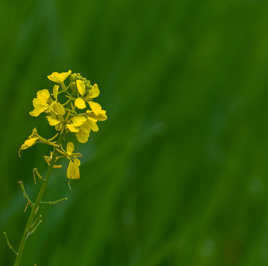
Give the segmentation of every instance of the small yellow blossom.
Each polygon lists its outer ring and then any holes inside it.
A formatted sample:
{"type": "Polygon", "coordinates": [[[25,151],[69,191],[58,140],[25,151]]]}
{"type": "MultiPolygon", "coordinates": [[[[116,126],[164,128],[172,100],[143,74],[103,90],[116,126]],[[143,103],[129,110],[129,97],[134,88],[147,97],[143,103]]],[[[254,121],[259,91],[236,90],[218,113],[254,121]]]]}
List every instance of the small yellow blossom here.
{"type": "Polygon", "coordinates": [[[24,143],[22,144],[20,149],[23,150],[24,150],[29,148],[35,144],[39,138],[37,137],[31,137],[27,139],[26,139],[24,143]]]}
{"type": "Polygon", "coordinates": [[[80,97],[76,99],[75,102],[75,106],[79,109],[85,109],[86,108],[86,104],[83,98],[80,97]]]}
{"type": "Polygon", "coordinates": [[[76,137],[78,141],[78,142],[82,143],[86,143],[88,141],[90,134],[91,129],[90,128],[88,124],[89,123],[84,123],[79,129],[77,133],[76,132],[76,137]]]}
{"type": "Polygon", "coordinates": [[[74,149],[75,148],[73,143],[72,142],[68,142],[67,144],[66,151],[69,157],[70,157],[69,160],[70,160],[69,163],[67,170],[67,178],[72,179],[79,179],[80,177],[79,167],[80,165],[80,160],[72,157],[76,156],[78,155],[73,153],[74,149]]]}
{"type": "Polygon", "coordinates": [[[70,179],[79,179],[80,177],[80,173],[79,168],[80,164],[80,160],[76,158],[77,159],[71,160],[70,160],[67,170],[67,178],[70,179]]]}
{"type": "Polygon", "coordinates": [[[84,81],[82,80],[76,80],[76,86],[78,91],[80,95],[75,101],[75,106],[79,109],[85,109],[86,107],[86,103],[87,101],[89,105],[90,100],[91,100],[99,96],[100,92],[97,84],[94,84],[88,91],[87,93],[86,88],[86,86],[84,81]]]}
{"type": "Polygon", "coordinates": [[[87,118],[85,116],[81,115],[76,115],[78,116],[74,116],[71,120],[71,123],[67,124],[67,126],[66,126],[70,131],[71,132],[75,133],[79,131],[79,129],[82,125],[83,124],[86,122],[87,118]]]}
{"type": "Polygon", "coordinates": [[[63,105],[61,103],[54,101],[49,107],[49,111],[50,111],[56,115],[64,115],[65,113],[65,109],[63,105]]]}
{"type": "Polygon", "coordinates": [[[67,128],[68,128],[70,132],[76,133],[77,140],[81,143],[86,143],[88,140],[90,133],[91,130],[95,132],[97,132],[99,129],[97,124],[97,120],[91,117],[87,117],[80,115],[73,117],[71,123],[67,124],[67,128]]]}
{"type": "Polygon", "coordinates": [[[64,117],[60,115],[56,115],[52,113],[46,117],[50,126],[54,126],[56,131],[61,131],[63,129],[64,123],[64,117]]]}
{"type": "Polygon", "coordinates": [[[64,117],[63,117],[65,113],[65,109],[61,103],[55,101],[49,106],[49,110],[48,108],[49,115],[46,117],[48,121],[50,126],[57,126],[55,129],[59,131],[61,130],[61,127],[59,127],[59,124],[64,122],[64,117]]]}
{"type": "Polygon", "coordinates": [[[64,72],[60,73],[58,72],[54,72],[46,77],[48,78],[48,79],[56,83],[60,84],[64,82],[72,72],[70,69],[68,72],[64,72]]]}
{"type": "Polygon", "coordinates": [[[50,167],[57,168],[61,168],[62,164],[55,164],[60,160],[66,158],[69,162],[66,175],[68,179],[80,179],[80,170],[79,172],[80,160],[78,159],[82,154],[74,152],[75,148],[73,142],[68,142],[64,150],[63,145],[68,137],[68,133],[75,134],[77,141],[81,143],[86,143],[90,136],[91,131],[96,132],[99,130],[97,122],[107,120],[106,111],[102,109],[101,105],[93,100],[99,96],[100,92],[99,88],[97,84],[91,85],[90,81],[85,78],[79,73],[72,73],[70,69],[69,71],[60,73],[54,72],[48,76],[48,79],[55,83],[50,94],[48,89],[39,90],[33,100],[33,105],[34,109],[30,112],[31,116],[37,117],[42,113],[46,113],[46,117],[50,126],[54,127],[57,132],[52,138],[46,139],[38,135],[35,128],[32,133],[24,142],[20,147],[19,151],[27,149],[37,143],[48,145],[53,148],[49,156],[44,156],[45,161],[50,167]],[[64,82],[70,75],[69,82],[65,86],[64,82]]]}
{"type": "Polygon", "coordinates": [[[91,107],[92,112],[90,111],[87,112],[90,117],[94,118],[99,121],[105,121],[107,118],[106,111],[102,109],[101,105],[95,102],[91,101],[89,101],[90,109],[91,107]]]}
{"type": "Polygon", "coordinates": [[[87,100],[93,99],[98,97],[100,93],[100,91],[98,85],[95,83],[91,88],[89,91],[87,96],[87,100]]]}
{"type": "Polygon", "coordinates": [[[48,102],[50,97],[50,94],[48,90],[46,89],[42,89],[44,90],[39,90],[37,93],[37,97],[33,99],[33,103],[34,109],[33,111],[29,112],[30,115],[35,117],[39,116],[39,115],[47,110],[49,106],[48,102]]]}
{"type": "Polygon", "coordinates": [[[75,101],[74,103],[77,108],[80,109],[84,109],[86,108],[86,104],[84,99],[82,98],[85,94],[86,92],[86,87],[84,81],[80,80],[76,80],[76,86],[79,93],[81,97],[78,97],[75,101]]]}
{"type": "Polygon", "coordinates": [[[86,122],[80,127],[78,132],[76,133],[76,137],[79,142],[81,143],[85,143],[87,142],[90,135],[91,130],[95,132],[96,132],[100,129],[99,128],[96,122],[98,122],[94,119],[90,118],[88,118],[86,122]]]}
{"type": "MultiPolygon", "coordinates": [[[[46,117],[48,121],[50,126],[55,126],[59,124],[60,122],[61,124],[61,121],[56,115],[52,114],[50,115],[49,115],[46,117]]],[[[63,119],[62,120],[63,122],[63,119]]]]}
{"type": "Polygon", "coordinates": [[[69,156],[72,155],[72,154],[74,150],[74,144],[72,142],[68,142],[67,144],[67,148],[66,149],[67,153],[69,156]]]}
{"type": "Polygon", "coordinates": [[[36,144],[36,143],[39,139],[40,137],[38,133],[37,132],[36,128],[34,128],[31,134],[24,142],[19,149],[19,157],[20,155],[20,151],[25,150],[36,144]]]}
{"type": "Polygon", "coordinates": [[[80,95],[83,96],[85,95],[86,91],[86,87],[84,81],[80,80],[76,80],[77,89],[80,95]]]}

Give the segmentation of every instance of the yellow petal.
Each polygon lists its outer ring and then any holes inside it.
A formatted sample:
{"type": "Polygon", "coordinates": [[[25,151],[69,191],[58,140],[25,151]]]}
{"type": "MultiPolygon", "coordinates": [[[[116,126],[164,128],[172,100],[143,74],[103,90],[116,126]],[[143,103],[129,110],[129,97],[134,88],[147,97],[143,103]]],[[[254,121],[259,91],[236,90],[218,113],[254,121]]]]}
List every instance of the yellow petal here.
{"type": "Polygon", "coordinates": [[[40,115],[41,113],[45,112],[48,108],[48,103],[47,105],[48,100],[50,97],[49,91],[45,89],[41,90],[40,89],[37,93],[37,97],[33,99],[33,103],[34,109],[33,111],[29,112],[30,115],[36,117],[40,115]]]}
{"type": "Polygon", "coordinates": [[[79,127],[84,123],[87,121],[86,117],[85,117],[81,115],[77,116],[76,116],[72,118],[72,121],[75,127],[79,127]]]}
{"type": "Polygon", "coordinates": [[[76,80],[76,83],[79,94],[82,96],[85,94],[86,90],[85,84],[84,81],[80,80],[76,80]]]}
{"type": "Polygon", "coordinates": [[[59,85],[54,85],[53,88],[53,95],[55,100],[57,100],[58,93],[59,89],[59,85]]]}
{"type": "Polygon", "coordinates": [[[48,115],[50,116],[47,116],[47,120],[48,120],[50,126],[54,126],[58,125],[61,121],[57,119],[57,117],[52,115],[48,115]]]}
{"type": "Polygon", "coordinates": [[[50,106],[50,109],[54,114],[59,115],[64,115],[65,113],[65,109],[63,105],[58,102],[54,101],[50,106]]]}
{"type": "Polygon", "coordinates": [[[95,115],[97,119],[97,120],[102,121],[103,121],[107,119],[106,111],[102,109],[101,105],[95,102],[91,101],[87,102],[89,103],[90,107],[95,115]]]}
{"type": "Polygon", "coordinates": [[[102,109],[101,105],[95,102],[91,101],[87,102],[89,103],[90,107],[95,114],[98,114],[102,109]]]}
{"type": "Polygon", "coordinates": [[[103,121],[107,120],[106,110],[105,112],[105,110],[101,110],[103,111],[97,115],[97,120],[99,121],[103,121]]]}
{"type": "Polygon", "coordinates": [[[78,141],[78,142],[82,143],[86,143],[88,140],[90,132],[90,129],[85,128],[87,127],[84,127],[80,128],[78,133],[76,133],[76,137],[78,141]]]}
{"type": "Polygon", "coordinates": [[[69,72],[61,72],[63,73],[54,72],[51,74],[47,76],[49,80],[50,80],[56,83],[60,83],[59,84],[64,82],[66,78],[69,78],[67,77],[71,74],[71,70],[67,71],[69,72]]]}
{"type": "Polygon", "coordinates": [[[89,111],[88,109],[87,113],[88,117],[92,118],[98,121],[103,121],[107,120],[107,117],[106,112],[107,111],[103,110],[96,115],[93,111],[89,111]]]}
{"type": "Polygon", "coordinates": [[[90,118],[88,118],[87,123],[86,123],[91,130],[95,132],[99,131],[99,128],[96,122],[98,122],[94,119],[90,118]]]}
{"type": "Polygon", "coordinates": [[[74,161],[70,160],[67,170],[67,178],[70,179],[79,179],[80,177],[80,170],[79,172],[80,161],[79,159],[76,159],[72,160],[74,161]]]}
{"type": "Polygon", "coordinates": [[[23,150],[27,149],[35,144],[39,139],[39,135],[36,129],[37,128],[34,128],[31,134],[24,142],[19,149],[18,153],[19,157],[20,155],[21,150],[23,150]]]}
{"type": "Polygon", "coordinates": [[[26,139],[24,143],[21,145],[20,150],[24,150],[29,148],[30,147],[34,145],[39,138],[37,137],[32,137],[27,139],[26,139]]]}
{"type": "Polygon", "coordinates": [[[48,98],[49,100],[50,95],[49,91],[46,89],[41,89],[43,90],[39,90],[37,93],[37,98],[41,100],[42,101],[44,102],[42,103],[47,103],[48,98]]]}
{"type": "Polygon", "coordinates": [[[67,124],[66,126],[69,130],[71,132],[75,133],[79,131],[80,130],[73,125],[75,124],[67,124]]]}
{"type": "Polygon", "coordinates": [[[67,152],[70,156],[73,152],[74,150],[74,144],[72,142],[68,142],[67,145],[67,152]]]}
{"type": "Polygon", "coordinates": [[[80,160],[76,158],[75,160],[74,158],[74,162],[77,167],[79,167],[81,163],[80,164],[80,160]]]}
{"type": "Polygon", "coordinates": [[[76,99],[75,102],[75,106],[79,109],[85,109],[86,107],[85,101],[81,98],[80,97],[76,99]]]}
{"type": "Polygon", "coordinates": [[[98,85],[95,83],[91,88],[89,91],[88,96],[89,99],[91,99],[95,98],[99,96],[100,92],[98,85]]]}
{"type": "Polygon", "coordinates": [[[39,108],[41,107],[48,108],[47,99],[45,102],[43,99],[39,98],[34,98],[33,100],[33,104],[34,108],[39,108]]]}
{"type": "Polygon", "coordinates": [[[42,113],[46,111],[48,106],[37,106],[35,109],[28,113],[32,116],[35,117],[37,117],[42,113]]]}

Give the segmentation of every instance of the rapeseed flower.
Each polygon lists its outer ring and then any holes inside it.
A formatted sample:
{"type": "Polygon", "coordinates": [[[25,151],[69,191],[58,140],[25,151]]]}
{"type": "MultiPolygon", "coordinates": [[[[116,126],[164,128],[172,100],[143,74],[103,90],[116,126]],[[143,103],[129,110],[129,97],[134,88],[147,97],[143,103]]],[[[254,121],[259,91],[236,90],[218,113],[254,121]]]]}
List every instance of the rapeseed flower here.
{"type": "Polygon", "coordinates": [[[25,150],[36,144],[36,143],[39,139],[40,137],[38,133],[37,134],[37,130],[38,129],[34,128],[31,134],[24,142],[21,146],[19,150],[19,151],[24,150],[25,150]]]}
{"type": "Polygon", "coordinates": [[[75,100],[75,106],[79,109],[84,109],[87,107],[86,103],[87,101],[89,105],[89,101],[99,96],[100,92],[97,84],[95,84],[88,89],[87,90],[86,85],[84,81],[82,80],[76,80],[76,86],[80,96],[75,100]]]}
{"type": "Polygon", "coordinates": [[[57,168],[61,167],[61,165],[56,165],[53,155],[57,154],[56,159],[65,158],[69,160],[67,171],[67,178],[72,179],[78,179],[80,176],[79,170],[80,162],[78,153],[73,153],[74,149],[74,145],[72,142],[68,142],[66,148],[66,152],[63,148],[62,141],[69,133],[74,134],[79,143],[86,143],[90,137],[90,133],[99,131],[99,127],[97,123],[100,121],[105,121],[107,117],[106,111],[102,109],[101,105],[93,100],[99,96],[100,92],[98,85],[96,83],[91,85],[90,81],[83,77],[78,73],[72,73],[71,69],[70,71],[60,73],[58,72],[54,72],[48,76],[48,79],[56,83],[52,88],[51,93],[48,89],[39,90],[33,100],[33,105],[34,109],[29,114],[34,117],[38,117],[40,114],[45,113],[49,126],[54,127],[58,133],[51,139],[46,140],[38,135],[36,129],[33,132],[25,142],[21,146],[20,151],[27,149],[38,142],[49,145],[54,149],[49,156],[44,156],[45,161],[52,167],[57,168]],[[69,84],[67,81],[69,76],[69,84]]]}
{"type": "Polygon", "coordinates": [[[79,179],[80,177],[80,172],[79,168],[80,164],[80,160],[76,158],[72,158],[73,153],[74,149],[74,144],[72,142],[68,142],[66,151],[68,155],[70,158],[69,164],[67,170],[67,178],[70,179],[79,179]]]}
{"type": "Polygon", "coordinates": [[[60,73],[58,72],[54,72],[46,77],[48,78],[48,79],[56,83],[61,84],[67,79],[72,72],[70,69],[68,72],[64,72],[60,73]]]}
{"type": "Polygon", "coordinates": [[[70,160],[67,170],[67,178],[70,179],[79,179],[80,177],[80,172],[79,168],[80,164],[80,160],[78,159],[73,159],[75,160],[70,160]]]}
{"type": "Polygon", "coordinates": [[[33,104],[34,110],[29,113],[31,116],[38,117],[41,113],[45,112],[49,108],[49,104],[50,94],[48,90],[46,89],[42,89],[37,92],[37,97],[33,99],[33,104]]]}
{"type": "Polygon", "coordinates": [[[49,201],[42,201],[44,195],[47,187],[48,181],[51,175],[51,169],[56,168],[62,168],[61,160],[68,160],[68,165],[66,171],[66,175],[67,179],[80,179],[80,160],[81,154],[74,152],[75,147],[73,142],[68,141],[74,133],[78,142],[82,143],[86,143],[90,136],[91,131],[95,132],[99,131],[98,121],[103,121],[107,119],[106,111],[102,109],[101,105],[93,100],[99,96],[100,92],[99,88],[97,84],[91,85],[91,82],[78,73],[74,73],[70,70],[62,73],[54,72],[46,77],[51,81],[56,83],[51,90],[45,89],[37,91],[36,96],[33,100],[33,110],[28,113],[34,117],[38,117],[44,112],[49,125],[56,131],[54,136],[47,139],[39,135],[35,127],[31,134],[20,147],[18,153],[31,147],[39,143],[47,145],[48,151],[43,157],[49,169],[45,178],[42,177],[37,168],[33,168],[33,178],[36,185],[38,179],[41,183],[40,190],[34,202],[26,191],[22,181],[18,181],[26,201],[25,212],[29,207],[31,210],[17,251],[13,248],[5,232],[8,247],[16,254],[15,265],[20,265],[25,243],[29,236],[33,234],[42,221],[42,215],[38,214],[41,204],[46,204],[53,205],[68,199],[65,197],[59,200],[49,201]]]}
{"type": "Polygon", "coordinates": [[[96,119],[98,121],[105,121],[107,118],[106,111],[102,109],[101,105],[95,102],[91,101],[89,101],[89,104],[92,111],[89,111],[87,112],[88,116],[89,116],[96,119]]]}

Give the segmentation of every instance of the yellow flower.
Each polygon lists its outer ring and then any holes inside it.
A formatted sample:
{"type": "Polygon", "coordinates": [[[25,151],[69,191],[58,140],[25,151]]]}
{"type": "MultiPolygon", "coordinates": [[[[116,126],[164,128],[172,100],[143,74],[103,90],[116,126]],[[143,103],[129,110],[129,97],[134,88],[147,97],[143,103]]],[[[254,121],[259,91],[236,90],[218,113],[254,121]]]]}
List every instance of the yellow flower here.
{"type": "Polygon", "coordinates": [[[49,107],[49,115],[46,117],[48,121],[50,126],[55,126],[55,128],[58,132],[59,131],[62,129],[62,123],[64,122],[64,118],[63,116],[65,113],[65,109],[61,103],[54,101],[49,107]]]}
{"type": "Polygon", "coordinates": [[[48,90],[46,89],[42,89],[44,90],[39,90],[37,93],[37,97],[33,99],[33,103],[34,109],[33,111],[29,112],[30,115],[35,117],[39,116],[39,115],[47,110],[49,106],[48,102],[50,97],[50,94],[48,90]]]}
{"type": "Polygon", "coordinates": [[[96,120],[89,117],[88,117],[87,121],[80,127],[78,132],[76,133],[76,137],[79,142],[81,143],[85,143],[87,142],[90,135],[91,130],[95,132],[99,131],[99,128],[96,122],[97,122],[96,120]]]}
{"type": "Polygon", "coordinates": [[[50,106],[49,111],[55,114],[56,115],[64,115],[65,113],[65,109],[63,105],[61,103],[54,101],[50,106]]]}
{"type": "Polygon", "coordinates": [[[66,72],[54,72],[46,77],[53,82],[51,91],[44,89],[37,92],[33,102],[33,110],[28,113],[32,116],[37,117],[44,112],[50,126],[54,127],[58,132],[48,139],[44,138],[38,134],[36,129],[33,129],[32,133],[24,142],[19,149],[19,156],[21,151],[29,148],[38,143],[47,145],[51,148],[50,153],[44,156],[45,162],[52,168],[61,168],[62,164],[58,164],[59,160],[65,159],[69,160],[66,175],[68,179],[80,179],[80,160],[81,154],[74,152],[75,148],[73,142],[68,142],[66,148],[63,147],[62,142],[65,142],[73,133],[79,143],[86,143],[90,136],[91,131],[96,132],[99,130],[98,121],[103,121],[107,119],[106,111],[102,109],[101,105],[93,100],[101,94],[97,84],[92,85],[90,81],[78,73],[74,73],[70,70],[66,72]]]}
{"type": "Polygon", "coordinates": [[[68,142],[67,145],[67,146],[66,150],[68,155],[71,156],[74,150],[74,144],[72,142],[68,142]]]}
{"type": "Polygon", "coordinates": [[[75,106],[79,109],[85,109],[86,107],[86,102],[90,103],[89,102],[90,100],[99,96],[100,92],[97,84],[94,84],[88,91],[88,93],[86,93],[86,86],[84,81],[80,80],[76,80],[76,83],[77,89],[81,97],[78,97],[75,101],[75,106]]]}
{"type": "Polygon", "coordinates": [[[107,118],[106,111],[102,109],[101,105],[95,102],[91,101],[89,101],[89,104],[92,111],[87,111],[88,116],[89,116],[99,121],[105,121],[107,118]]]}
{"type": "Polygon", "coordinates": [[[77,159],[71,160],[70,160],[67,170],[67,178],[70,179],[79,179],[80,177],[80,173],[79,168],[80,164],[80,160],[76,158],[77,159]]]}
{"type": "Polygon", "coordinates": [[[40,137],[38,133],[37,132],[36,128],[34,128],[31,134],[24,142],[19,149],[19,155],[20,157],[20,152],[23,150],[25,150],[36,144],[36,143],[39,139],[40,137]]]}
{"type": "Polygon", "coordinates": [[[89,91],[87,96],[87,100],[93,99],[98,97],[100,93],[100,91],[98,85],[95,83],[91,88],[89,91]]]}
{"type": "Polygon", "coordinates": [[[81,115],[76,115],[78,116],[74,116],[71,120],[71,123],[68,123],[66,127],[68,128],[70,132],[76,133],[80,130],[79,129],[86,121],[87,120],[85,116],[81,115]]]}
{"type": "Polygon", "coordinates": [[[85,109],[86,108],[86,104],[83,98],[80,97],[76,99],[75,102],[75,106],[79,109],[85,109]]]}
{"type": "Polygon", "coordinates": [[[62,116],[58,116],[54,114],[51,114],[46,117],[48,121],[50,126],[56,126],[58,125],[62,122],[64,122],[64,118],[62,116]]]}
{"type": "Polygon", "coordinates": [[[80,80],[76,80],[77,89],[80,95],[83,96],[85,95],[86,91],[86,87],[84,81],[80,80]]]}
{"type": "Polygon", "coordinates": [[[76,137],[79,142],[81,143],[85,143],[87,142],[90,135],[91,130],[95,132],[97,132],[99,129],[97,124],[97,120],[91,117],[87,117],[80,115],[79,115],[72,118],[72,122],[68,124],[67,123],[67,128],[68,128],[70,132],[76,133],[76,137]]]}
{"type": "Polygon", "coordinates": [[[48,78],[48,79],[56,83],[60,84],[64,82],[72,72],[70,69],[68,72],[61,72],[63,73],[54,72],[46,77],[48,78]]]}
{"type": "MultiPolygon", "coordinates": [[[[79,179],[80,177],[79,167],[80,165],[80,160],[76,158],[71,158],[67,169],[67,178],[72,179],[79,179]]],[[[71,157],[72,157],[74,149],[74,144],[72,142],[68,142],[67,145],[67,149],[66,147],[67,154],[71,157]]]]}

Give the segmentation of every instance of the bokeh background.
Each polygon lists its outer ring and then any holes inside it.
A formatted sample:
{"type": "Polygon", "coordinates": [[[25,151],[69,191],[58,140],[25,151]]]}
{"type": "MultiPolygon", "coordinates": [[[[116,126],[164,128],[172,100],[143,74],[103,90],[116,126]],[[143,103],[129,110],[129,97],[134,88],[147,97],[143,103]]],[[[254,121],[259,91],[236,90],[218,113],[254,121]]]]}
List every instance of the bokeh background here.
{"type": "MultiPolygon", "coordinates": [[[[27,114],[32,108],[32,100],[37,90],[52,85],[45,77],[53,71],[63,72],[71,69],[82,74],[100,85],[102,94],[98,101],[108,110],[109,120],[102,124],[100,132],[92,135],[89,143],[79,148],[84,155],[81,168],[81,179],[72,183],[72,193],[68,188],[64,170],[56,170],[51,180],[46,198],[53,199],[65,196],[70,198],[67,202],[43,210],[44,222],[27,243],[22,265],[55,266],[154,266],[220,266],[231,265],[255,266],[268,265],[268,129],[267,125],[268,103],[268,15],[268,2],[263,0],[173,0],[142,1],[138,0],[78,0],[69,2],[65,0],[10,1],[2,0],[0,4],[0,121],[0,231],[7,231],[13,244],[17,247],[26,219],[23,209],[25,203],[16,181],[23,180],[29,193],[34,196],[38,188],[32,184],[32,167],[38,167],[41,173],[45,173],[45,164],[39,159],[45,150],[40,145],[25,152],[21,160],[17,155],[17,149],[35,126],[44,136],[50,134],[46,120],[32,118],[27,114]]],[[[7,266],[12,264],[14,258],[2,237],[0,241],[0,265],[7,266]]]]}

